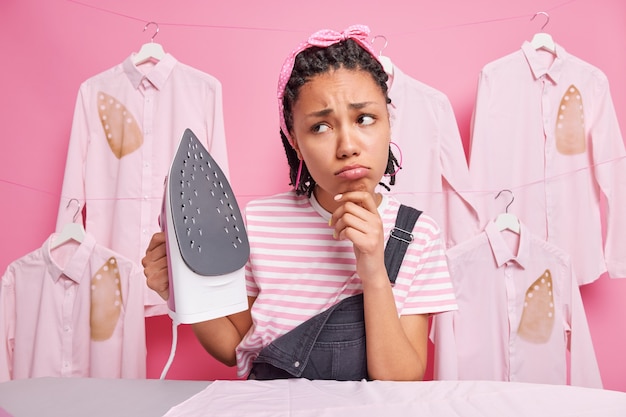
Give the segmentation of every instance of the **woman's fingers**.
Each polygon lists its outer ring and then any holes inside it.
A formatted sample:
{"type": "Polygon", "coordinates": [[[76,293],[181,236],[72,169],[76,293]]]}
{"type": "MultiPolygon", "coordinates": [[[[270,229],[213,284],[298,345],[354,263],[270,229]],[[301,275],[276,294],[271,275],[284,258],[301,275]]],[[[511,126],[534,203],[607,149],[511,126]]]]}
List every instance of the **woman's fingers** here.
{"type": "Polygon", "coordinates": [[[169,296],[169,286],[168,267],[165,237],[164,232],[160,232],[153,235],[146,251],[146,255],[142,259],[142,264],[144,268],[144,273],[148,287],[158,293],[163,299],[167,300],[169,296]]]}
{"type": "Polygon", "coordinates": [[[378,213],[376,204],[372,195],[366,192],[355,191],[337,195],[334,199],[342,204],[335,211],[331,218],[330,225],[334,226],[335,230],[334,234],[336,239],[347,239],[353,242],[358,249],[368,252],[376,249],[382,241],[382,222],[378,213]]]}
{"type": "Polygon", "coordinates": [[[146,250],[146,254],[151,253],[149,252],[153,251],[156,247],[164,245],[162,246],[164,247],[166,241],[164,232],[158,232],[154,234],[153,235],[146,250]]]}

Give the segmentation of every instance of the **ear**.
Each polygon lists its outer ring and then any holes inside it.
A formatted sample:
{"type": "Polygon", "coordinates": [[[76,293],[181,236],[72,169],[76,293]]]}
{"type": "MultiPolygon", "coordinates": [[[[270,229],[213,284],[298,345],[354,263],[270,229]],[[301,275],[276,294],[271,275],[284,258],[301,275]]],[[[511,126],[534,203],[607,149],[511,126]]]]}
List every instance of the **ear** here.
{"type": "Polygon", "coordinates": [[[299,148],[297,139],[295,136],[291,135],[292,139],[292,147],[296,153],[299,160],[303,160],[303,158],[299,148]]]}

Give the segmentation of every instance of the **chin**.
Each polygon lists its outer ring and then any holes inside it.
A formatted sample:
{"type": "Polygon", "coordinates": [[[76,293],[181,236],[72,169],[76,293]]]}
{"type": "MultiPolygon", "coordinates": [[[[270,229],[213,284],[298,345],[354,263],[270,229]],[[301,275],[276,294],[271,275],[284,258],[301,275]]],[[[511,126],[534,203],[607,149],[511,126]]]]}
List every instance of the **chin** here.
{"type": "Polygon", "coordinates": [[[345,191],[354,191],[367,192],[371,194],[375,194],[375,185],[373,188],[368,182],[362,181],[356,181],[358,182],[350,183],[347,190],[345,191]]]}

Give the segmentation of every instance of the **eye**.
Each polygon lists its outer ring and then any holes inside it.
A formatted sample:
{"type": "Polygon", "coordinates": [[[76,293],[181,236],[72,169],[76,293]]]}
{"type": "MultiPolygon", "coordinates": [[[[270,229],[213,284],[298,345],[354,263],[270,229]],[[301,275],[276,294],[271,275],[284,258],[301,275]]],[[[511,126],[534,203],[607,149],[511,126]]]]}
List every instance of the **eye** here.
{"type": "Polygon", "coordinates": [[[329,126],[328,126],[325,124],[320,123],[313,126],[312,125],[311,131],[314,133],[323,133],[329,130],[329,126]]]}
{"type": "Polygon", "coordinates": [[[367,114],[363,114],[365,115],[360,115],[357,120],[358,124],[363,125],[370,125],[374,123],[375,121],[375,117],[371,115],[367,114]]]}

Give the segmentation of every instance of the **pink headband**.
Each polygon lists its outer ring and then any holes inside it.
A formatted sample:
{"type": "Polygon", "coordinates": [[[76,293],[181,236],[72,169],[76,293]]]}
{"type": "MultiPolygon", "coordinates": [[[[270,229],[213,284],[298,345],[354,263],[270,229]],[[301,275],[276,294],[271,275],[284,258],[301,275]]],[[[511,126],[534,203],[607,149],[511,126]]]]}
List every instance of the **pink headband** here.
{"type": "Polygon", "coordinates": [[[355,41],[375,58],[378,58],[368,39],[370,32],[369,28],[364,25],[352,25],[341,32],[325,29],[316,32],[309,37],[308,40],[300,44],[285,60],[280,73],[278,85],[278,100],[280,127],[292,146],[293,146],[293,141],[286,126],[284,115],[283,97],[286,85],[291,76],[295,60],[296,55],[302,51],[312,46],[323,47],[327,47],[348,39],[352,39],[355,41]]]}

